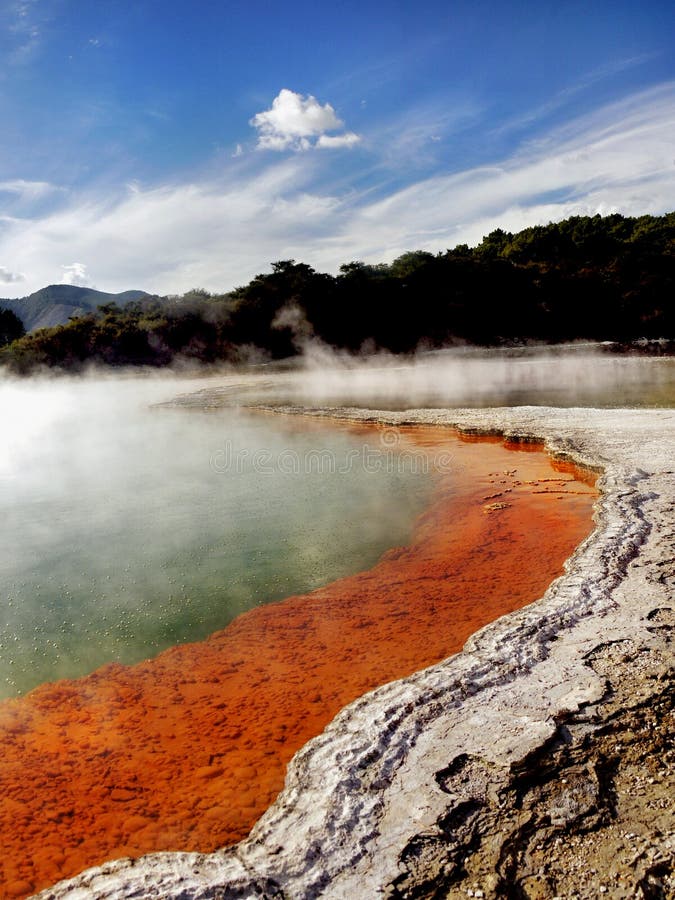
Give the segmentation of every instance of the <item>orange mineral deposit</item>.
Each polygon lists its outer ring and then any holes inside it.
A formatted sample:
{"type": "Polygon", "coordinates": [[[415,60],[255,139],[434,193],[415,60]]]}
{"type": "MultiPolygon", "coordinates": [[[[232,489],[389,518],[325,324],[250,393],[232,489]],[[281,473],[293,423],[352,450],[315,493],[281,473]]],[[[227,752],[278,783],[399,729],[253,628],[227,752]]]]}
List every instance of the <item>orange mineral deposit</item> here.
{"type": "Polygon", "coordinates": [[[432,456],[443,449],[452,459],[447,471],[438,474],[432,503],[415,525],[409,546],[388,551],[375,567],[306,594],[255,609],[201,643],[178,646],[133,667],[109,665],[84,678],[43,685],[23,697],[0,703],[0,734],[3,752],[0,767],[0,898],[20,898],[108,859],[160,850],[211,850],[241,840],[282,788],[287,762],[302,745],[322,730],[342,707],[373,687],[407,675],[459,651],[468,637],[484,624],[539,598],[592,527],[593,478],[569,468],[555,467],[541,448],[507,447],[498,440],[469,442],[440,427],[403,430],[407,444],[432,456]]]}

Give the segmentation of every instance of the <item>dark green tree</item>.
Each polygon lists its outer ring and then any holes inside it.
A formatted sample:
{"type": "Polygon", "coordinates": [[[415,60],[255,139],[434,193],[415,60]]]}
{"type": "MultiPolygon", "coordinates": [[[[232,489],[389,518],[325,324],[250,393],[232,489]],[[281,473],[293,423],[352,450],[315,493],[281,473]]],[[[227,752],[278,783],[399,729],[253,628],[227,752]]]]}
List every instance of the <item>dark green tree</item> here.
{"type": "Polygon", "coordinates": [[[21,320],[15,313],[8,309],[0,309],[0,346],[5,346],[22,337],[25,333],[25,329],[21,320]]]}

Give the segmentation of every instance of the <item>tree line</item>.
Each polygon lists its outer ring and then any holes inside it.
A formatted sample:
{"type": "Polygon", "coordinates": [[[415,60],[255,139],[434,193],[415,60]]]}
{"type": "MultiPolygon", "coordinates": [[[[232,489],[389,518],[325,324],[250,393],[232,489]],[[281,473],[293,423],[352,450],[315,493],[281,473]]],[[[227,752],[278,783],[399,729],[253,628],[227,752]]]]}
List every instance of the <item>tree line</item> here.
{"type": "Polygon", "coordinates": [[[398,354],[461,343],[494,346],[540,341],[553,343],[579,339],[622,342],[675,337],[675,212],[662,216],[625,217],[621,215],[577,217],[512,233],[496,228],[474,248],[463,244],[436,254],[423,251],[408,251],[389,264],[346,263],[335,277],[296,260],[280,260],[246,285],[220,295],[197,289],[177,297],[147,297],[121,306],[107,304],[60,327],[44,329],[22,336],[0,323],[0,361],[17,371],[27,372],[41,365],[77,369],[89,364],[166,366],[178,360],[241,363],[256,359],[278,360],[298,354],[307,341],[316,340],[349,351],[385,349],[398,354]]]}

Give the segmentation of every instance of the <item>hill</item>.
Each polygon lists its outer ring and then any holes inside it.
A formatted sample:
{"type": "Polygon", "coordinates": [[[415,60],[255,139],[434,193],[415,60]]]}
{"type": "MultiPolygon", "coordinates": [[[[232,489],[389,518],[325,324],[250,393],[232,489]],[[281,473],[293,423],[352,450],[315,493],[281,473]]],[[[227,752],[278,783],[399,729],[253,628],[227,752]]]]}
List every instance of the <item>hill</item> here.
{"type": "Polygon", "coordinates": [[[33,331],[39,328],[49,328],[67,323],[70,318],[78,317],[95,310],[99,306],[112,302],[121,306],[131,301],[138,300],[149,295],[139,290],[132,290],[116,294],[112,294],[88,288],[64,284],[57,284],[48,286],[24,298],[12,299],[0,299],[0,308],[9,309],[21,319],[27,332],[33,331]]]}

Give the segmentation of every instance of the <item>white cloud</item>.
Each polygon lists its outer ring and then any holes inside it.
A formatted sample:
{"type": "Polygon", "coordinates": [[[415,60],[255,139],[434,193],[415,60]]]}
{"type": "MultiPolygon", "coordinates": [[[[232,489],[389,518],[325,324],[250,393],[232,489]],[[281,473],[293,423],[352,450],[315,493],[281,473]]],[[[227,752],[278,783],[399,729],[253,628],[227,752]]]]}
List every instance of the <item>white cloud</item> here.
{"type": "Polygon", "coordinates": [[[349,225],[336,240],[341,239],[349,257],[372,261],[391,258],[410,248],[441,250],[462,242],[474,243],[496,226],[515,230],[529,225],[579,215],[618,211],[630,215],[662,212],[675,209],[675,83],[670,83],[639,94],[571,122],[497,165],[422,180],[353,212],[349,225]]]}
{"type": "Polygon", "coordinates": [[[9,270],[5,266],[0,266],[0,282],[7,284],[25,281],[25,276],[21,273],[16,273],[9,270]]]}
{"type": "Polygon", "coordinates": [[[258,113],[250,120],[250,124],[257,129],[259,134],[257,147],[261,149],[305,151],[314,146],[327,147],[352,146],[361,139],[351,132],[329,137],[325,132],[336,131],[342,128],[344,124],[337,116],[333,107],[328,103],[323,105],[312,95],[305,97],[284,87],[273,101],[271,109],[258,113]]]}
{"type": "Polygon", "coordinates": [[[138,288],[165,293],[180,292],[199,285],[216,292],[244,283],[275,260],[294,258],[331,272],[349,260],[386,261],[408,249],[442,250],[462,242],[475,243],[496,226],[512,230],[577,214],[620,212],[626,214],[661,213],[675,208],[675,84],[666,84],[571,122],[494,165],[419,180],[386,195],[354,190],[349,180],[330,187],[320,181],[330,159],[326,154],[270,160],[255,154],[236,161],[222,178],[150,188],[137,184],[113,197],[61,195],[59,209],[35,218],[0,218],[0,258],[12,262],[12,270],[31,273],[21,288],[8,283],[19,294],[36,290],[53,280],[55,269],[72,278],[88,278],[86,269],[61,269],[63,258],[88,260],[102,289],[113,291],[138,288]]]}
{"type": "Polygon", "coordinates": [[[247,176],[241,173],[239,160],[229,178],[197,183],[175,184],[147,190],[138,184],[125,187],[116,198],[82,197],[46,217],[9,220],[0,231],[0,258],[11,259],[26,272],[32,262],[30,285],[33,291],[53,281],[66,253],[95,267],[97,287],[113,291],[138,288],[165,293],[180,292],[198,286],[220,291],[245,282],[275,259],[304,256],[308,228],[319,234],[331,223],[337,202],[333,197],[309,192],[308,187],[314,169],[307,159],[291,158],[255,171],[250,163],[247,176]]]}
{"type": "Polygon", "coordinates": [[[345,147],[350,147],[360,142],[360,136],[352,132],[346,132],[339,135],[329,135],[323,134],[319,136],[315,146],[319,148],[327,148],[331,149],[345,147]]]}
{"type": "Polygon", "coordinates": [[[23,199],[33,199],[40,198],[60,190],[50,183],[42,181],[31,181],[18,179],[0,182],[0,193],[7,193],[15,195],[23,199]]]}
{"type": "Polygon", "coordinates": [[[87,265],[75,262],[69,265],[62,265],[61,267],[64,271],[59,283],[73,285],[83,287],[91,287],[92,284],[87,273],[87,265]]]}

